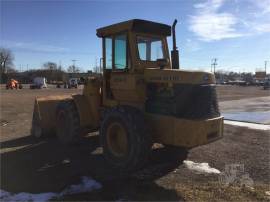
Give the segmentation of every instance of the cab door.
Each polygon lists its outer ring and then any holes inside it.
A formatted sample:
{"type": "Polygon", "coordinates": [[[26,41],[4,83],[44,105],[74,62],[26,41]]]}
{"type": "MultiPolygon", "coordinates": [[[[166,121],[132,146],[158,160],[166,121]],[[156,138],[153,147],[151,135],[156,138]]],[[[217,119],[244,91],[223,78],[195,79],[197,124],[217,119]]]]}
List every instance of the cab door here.
{"type": "Polygon", "coordinates": [[[112,82],[123,82],[123,85],[127,79],[126,77],[128,74],[131,67],[131,61],[129,52],[128,47],[128,33],[121,33],[115,35],[103,38],[103,77],[104,75],[103,91],[104,105],[113,105],[117,104],[117,100],[112,90],[112,82]]]}

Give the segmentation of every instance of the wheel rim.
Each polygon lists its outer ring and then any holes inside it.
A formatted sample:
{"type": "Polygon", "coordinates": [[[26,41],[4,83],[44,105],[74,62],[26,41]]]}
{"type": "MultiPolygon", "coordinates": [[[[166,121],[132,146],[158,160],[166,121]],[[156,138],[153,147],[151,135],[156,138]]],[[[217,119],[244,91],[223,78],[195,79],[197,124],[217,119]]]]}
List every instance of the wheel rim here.
{"type": "Polygon", "coordinates": [[[122,157],[126,155],[128,150],[127,142],[127,136],[126,131],[122,125],[120,123],[114,122],[108,127],[107,134],[107,141],[108,147],[112,154],[113,154],[118,157],[122,157]]]}

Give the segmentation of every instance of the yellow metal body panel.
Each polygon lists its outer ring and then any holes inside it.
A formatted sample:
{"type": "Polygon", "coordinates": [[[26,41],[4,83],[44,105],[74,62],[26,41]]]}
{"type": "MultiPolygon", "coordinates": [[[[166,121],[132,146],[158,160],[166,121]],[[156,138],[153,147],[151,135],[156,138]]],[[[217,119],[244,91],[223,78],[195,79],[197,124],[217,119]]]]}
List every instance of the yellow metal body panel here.
{"type": "MultiPolygon", "coordinates": [[[[140,108],[144,105],[146,98],[146,83],[161,83],[168,84],[169,89],[174,84],[187,84],[202,85],[215,84],[215,79],[212,73],[196,71],[192,72],[180,70],[164,69],[150,68],[145,69],[143,74],[136,73],[116,72],[112,72],[110,80],[110,88],[112,92],[115,101],[117,101],[114,106],[121,103],[125,103],[130,102],[133,106],[135,102],[140,108]]],[[[109,106],[105,103],[104,104],[105,106],[109,106]]]]}
{"type": "Polygon", "coordinates": [[[215,83],[215,79],[214,74],[208,72],[194,71],[188,71],[172,69],[162,69],[152,68],[148,68],[144,70],[144,74],[145,82],[164,83],[164,82],[171,83],[193,84],[213,84],[215,83]]]}
{"type": "Polygon", "coordinates": [[[170,145],[179,146],[190,148],[208,143],[216,140],[222,138],[223,134],[223,117],[221,116],[216,118],[200,120],[193,120],[181,119],[170,116],[167,116],[147,113],[145,116],[146,117],[147,125],[152,135],[154,142],[170,145]]]}
{"type": "Polygon", "coordinates": [[[163,24],[160,23],[147,21],[143,20],[133,19],[134,20],[130,20],[118,23],[104,27],[97,29],[97,36],[99,37],[103,37],[108,36],[126,31],[134,32],[137,31],[144,31],[145,34],[145,28],[149,28],[149,26],[154,29],[155,29],[156,32],[152,32],[152,33],[156,33],[158,31],[157,28],[152,26],[154,24],[159,27],[160,26],[161,26],[166,29],[167,29],[165,33],[164,30],[160,32],[160,30],[158,33],[163,35],[167,35],[167,36],[171,35],[171,33],[170,26],[163,24]],[[138,30],[137,26],[135,25],[139,23],[143,23],[144,25],[144,27],[138,30]],[[138,22],[139,21],[141,22],[138,22]]]}
{"type": "Polygon", "coordinates": [[[76,104],[80,118],[80,124],[82,127],[86,127],[95,129],[99,126],[100,118],[100,111],[99,113],[101,102],[101,83],[99,78],[93,77],[95,78],[90,78],[86,83],[83,90],[83,95],[73,95],[73,98],[76,104]]]}
{"type": "Polygon", "coordinates": [[[115,24],[105,27],[101,28],[97,30],[97,35],[101,37],[102,37],[114,34],[121,32],[123,32],[123,30],[130,30],[132,28],[133,22],[134,21],[130,20],[125,22],[115,24]]]}
{"type": "Polygon", "coordinates": [[[38,113],[42,129],[43,128],[47,130],[45,131],[54,131],[54,130],[56,126],[56,108],[60,101],[68,99],[72,99],[72,97],[70,96],[47,96],[45,97],[37,97],[35,100],[34,111],[37,111],[38,113]]]}
{"type": "Polygon", "coordinates": [[[86,97],[86,96],[78,94],[72,96],[76,105],[79,114],[80,120],[80,125],[84,127],[90,126],[93,122],[93,118],[94,117],[90,116],[91,112],[91,106],[90,106],[88,101],[86,97]]]}
{"type": "Polygon", "coordinates": [[[146,94],[145,85],[143,79],[143,75],[139,74],[131,74],[119,73],[115,73],[111,75],[110,83],[113,95],[115,99],[121,102],[129,101],[135,103],[139,103],[143,104],[145,100],[146,94]]]}
{"type": "Polygon", "coordinates": [[[49,132],[54,132],[56,125],[56,110],[57,106],[61,101],[66,100],[74,100],[77,109],[79,114],[81,127],[85,127],[95,129],[99,127],[100,121],[100,114],[99,110],[101,101],[100,80],[96,78],[91,78],[93,79],[88,80],[84,87],[83,94],[70,95],[66,96],[55,96],[37,97],[35,101],[34,111],[38,112],[39,117],[41,125],[43,129],[49,132]]]}

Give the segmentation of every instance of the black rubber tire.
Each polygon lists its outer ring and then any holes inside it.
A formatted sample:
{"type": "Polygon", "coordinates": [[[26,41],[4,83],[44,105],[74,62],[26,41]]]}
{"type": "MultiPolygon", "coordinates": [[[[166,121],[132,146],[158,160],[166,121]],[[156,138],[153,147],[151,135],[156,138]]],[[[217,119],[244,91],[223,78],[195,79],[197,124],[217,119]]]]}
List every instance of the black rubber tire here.
{"type": "Polygon", "coordinates": [[[147,131],[145,125],[144,116],[142,112],[135,108],[127,106],[120,106],[109,109],[104,112],[104,116],[101,124],[100,131],[100,137],[101,145],[103,148],[103,154],[107,162],[113,167],[121,171],[125,171],[130,172],[137,170],[143,167],[147,161],[151,153],[152,139],[150,135],[147,131]],[[109,125],[116,122],[119,123],[125,128],[127,137],[127,147],[128,152],[124,157],[120,157],[113,154],[110,150],[107,143],[107,132],[109,125]]]}
{"type": "Polygon", "coordinates": [[[33,116],[32,115],[32,120],[31,135],[36,138],[38,139],[44,137],[44,132],[41,126],[41,125],[40,121],[38,117],[38,113],[36,109],[34,109],[33,116]]]}
{"type": "Polygon", "coordinates": [[[61,101],[58,105],[56,111],[56,134],[60,142],[65,145],[70,145],[78,142],[80,135],[80,121],[78,112],[75,104],[73,100],[64,100],[66,101],[61,101]]]}

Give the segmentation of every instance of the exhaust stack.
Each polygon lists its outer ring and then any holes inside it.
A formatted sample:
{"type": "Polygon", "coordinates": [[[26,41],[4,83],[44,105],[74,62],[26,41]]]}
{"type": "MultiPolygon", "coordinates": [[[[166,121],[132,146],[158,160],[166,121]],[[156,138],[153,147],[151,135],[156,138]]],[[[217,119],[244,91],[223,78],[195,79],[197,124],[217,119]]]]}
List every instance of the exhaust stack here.
{"type": "Polygon", "coordinates": [[[171,55],[172,69],[179,69],[179,51],[177,50],[176,43],[175,29],[176,23],[177,25],[177,21],[175,18],[173,25],[172,24],[172,29],[173,45],[173,50],[171,51],[171,55]]]}

